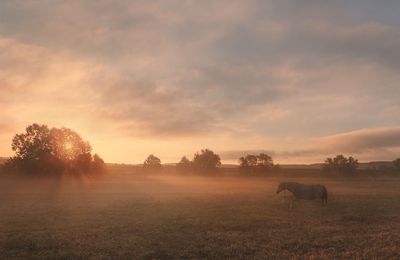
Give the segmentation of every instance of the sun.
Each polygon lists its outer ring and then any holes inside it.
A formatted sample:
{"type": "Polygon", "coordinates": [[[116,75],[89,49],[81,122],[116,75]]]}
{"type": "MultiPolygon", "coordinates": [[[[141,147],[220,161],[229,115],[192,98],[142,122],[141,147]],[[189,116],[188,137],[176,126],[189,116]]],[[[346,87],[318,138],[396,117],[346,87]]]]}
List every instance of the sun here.
{"type": "Polygon", "coordinates": [[[71,152],[69,151],[72,151],[73,146],[72,143],[68,142],[67,141],[64,145],[64,147],[67,151],[71,152]]]}

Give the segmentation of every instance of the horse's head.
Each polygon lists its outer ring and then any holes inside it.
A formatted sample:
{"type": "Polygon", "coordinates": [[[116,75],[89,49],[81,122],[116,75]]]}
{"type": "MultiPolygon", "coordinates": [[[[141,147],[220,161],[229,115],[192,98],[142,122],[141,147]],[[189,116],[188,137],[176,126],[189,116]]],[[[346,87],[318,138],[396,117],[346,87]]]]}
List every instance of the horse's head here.
{"type": "Polygon", "coordinates": [[[286,183],[280,183],[276,192],[278,194],[282,191],[286,189],[286,183]]]}

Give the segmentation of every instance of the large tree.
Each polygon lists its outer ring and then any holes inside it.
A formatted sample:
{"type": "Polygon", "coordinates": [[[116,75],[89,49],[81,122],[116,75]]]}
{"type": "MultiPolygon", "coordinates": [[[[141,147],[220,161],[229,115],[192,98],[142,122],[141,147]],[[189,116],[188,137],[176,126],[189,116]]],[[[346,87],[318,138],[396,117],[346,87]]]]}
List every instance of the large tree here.
{"type": "Polygon", "coordinates": [[[93,170],[103,171],[105,168],[104,162],[98,155],[92,156],[90,144],[82,139],[79,134],[72,130],[67,128],[50,128],[46,125],[32,124],[27,127],[24,133],[16,134],[12,141],[12,150],[15,151],[15,156],[9,159],[6,164],[6,169],[25,172],[25,173],[44,174],[77,173],[87,173],[93,170]]]}
{"type": "Polygon", "coordinates": [[[147,170],[158,170],[162,168],[161,161],[160,159],[152,154],[150,154],[145,161],[144,160],[143,167],[147,170]]]}
{"type": "Polygon", "coordinates": [[[212,150],[207,149],[203,149],[200,153],[196,153],[194,156],[192,164],[193,168],[197,170],[204,171],[211,171],[217,169],[221,164],[221,160],[219,155],[214,153],[212,150]]]}

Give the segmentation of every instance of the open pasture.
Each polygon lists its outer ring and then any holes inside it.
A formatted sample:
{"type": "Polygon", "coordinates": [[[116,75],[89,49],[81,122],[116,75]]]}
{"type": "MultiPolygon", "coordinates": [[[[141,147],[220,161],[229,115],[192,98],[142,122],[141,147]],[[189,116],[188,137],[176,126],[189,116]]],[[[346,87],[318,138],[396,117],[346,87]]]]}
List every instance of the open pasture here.
{"type": "Polygon", "coordinates": [[[223,177],[175,176],[112,173],[101,179],[80,181],[72,179],[52,181],[34,180],[27,181],[13,180],[0,180],[0,259],[21,259],[29,257],[39,259],[132,259],[136,258],[151,259],[214,259],[233,258],[237,259],[334,258],[338,259],[349,258],[400,258],[400,178],[359,178],[345,179],[278,177],[223,177]],[[329,190],[328,206],[321,206],[320,201],[302,201],[294,203],[293,208],[289,209],[289,193],[276,195],[276,187],[280,181],[293,181],[325,184],[329,190]]]}

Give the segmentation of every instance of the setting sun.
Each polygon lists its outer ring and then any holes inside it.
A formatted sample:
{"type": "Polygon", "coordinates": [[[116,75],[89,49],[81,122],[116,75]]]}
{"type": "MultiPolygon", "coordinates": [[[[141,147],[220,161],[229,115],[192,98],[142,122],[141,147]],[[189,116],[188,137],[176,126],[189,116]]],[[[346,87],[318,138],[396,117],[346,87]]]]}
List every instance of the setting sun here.
{"type": "Polygon", "coordinates": [[[73,146],[72,143],[68,142],[67,141],[64,145],[64,147],[68,152],[72,151],[73,146]]]}

